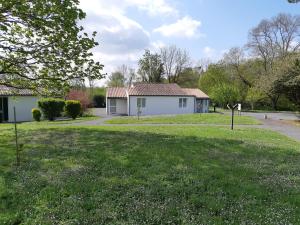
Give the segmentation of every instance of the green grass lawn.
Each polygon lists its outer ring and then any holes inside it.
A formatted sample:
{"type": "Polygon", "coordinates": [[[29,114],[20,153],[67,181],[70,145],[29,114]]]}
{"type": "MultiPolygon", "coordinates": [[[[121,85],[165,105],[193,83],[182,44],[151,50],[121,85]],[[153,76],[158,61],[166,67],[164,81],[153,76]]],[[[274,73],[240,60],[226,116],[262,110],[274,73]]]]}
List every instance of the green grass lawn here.
{"type": "MultiPolygon", "coordinates": [[[[135,116],[127,117],[119,117],[106,121],[106,123],[111,124],[208,124],[227,125],[231,124],[231,115],[226,115],[214,113],[210,113],[208,114],[189,114],[169,116],[146,116],[139,119],[135,116]]],[[[235,124],[239,124],[250,125],[261,124],[257,120],[251,117],[247,116],[239,116],[235,115],[234,120],[235,124]]]]}
{"type": "Polygon", "coordinates": [[[20,143],[25,143],[21,158],[21,166],[16,169],[14,154],[14,135],[12,125],[0,125],[0,224],[155,224],[300,224],[300,143],[273,132],[258,129],[240,128],[232,131],[224,127],[116,127],[44,126],[29,124],[19,125],[20,143]]]}

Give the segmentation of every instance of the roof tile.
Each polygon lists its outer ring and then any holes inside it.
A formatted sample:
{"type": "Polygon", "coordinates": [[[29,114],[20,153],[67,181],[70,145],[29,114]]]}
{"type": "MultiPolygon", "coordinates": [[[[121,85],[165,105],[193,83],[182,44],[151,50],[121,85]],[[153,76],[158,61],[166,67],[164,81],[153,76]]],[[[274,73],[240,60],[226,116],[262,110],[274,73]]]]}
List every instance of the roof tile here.
{"type": "Polygon", "coordinates": [[[107,97],[110,98],[126,98],[128,92],[128,95],[133,96],[194,96],[197,98],[210,98],[204,93],[199,89],[183,88],[182,88],[176,84],[151,84],[139,83],[127,89],[128,88],[122,87],[113,87],[107,88],[107,97]]]}
{"type": "Polygon", "coordinates": [[[182,89],[187,95],[194,96],[197,98],[209,98],[209,96],[207,95],[199,89],[193,88],[182,88],[182,89]]]}
{"type": "Polygon", "coordinates": [[[107,92],[106,96],[108,97],[115,98],[125,98],[127,97],[126,88],[124,87],[109,87],[111,88],[107,88],[107,92]]]}
{"type": "Polygon", "coordinates": [[[25,89],[17,89],[15,88],[2,85],[0,85],[0,96],[33,96],[34,94],[31,90],[25,89]]]}

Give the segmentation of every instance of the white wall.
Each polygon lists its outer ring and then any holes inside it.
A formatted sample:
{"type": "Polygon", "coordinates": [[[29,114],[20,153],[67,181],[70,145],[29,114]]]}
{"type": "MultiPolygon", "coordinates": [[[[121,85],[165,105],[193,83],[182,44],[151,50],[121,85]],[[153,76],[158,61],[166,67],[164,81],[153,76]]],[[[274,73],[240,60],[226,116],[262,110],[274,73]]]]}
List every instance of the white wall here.
{"type": "MultiPolygon", "coordinates": [[[[116,99],[116,113],[114,114],[127,114],[127,99],[116,99]]],[[[107,101],[106,108],[107,106],[106,111],[107,109],[107,114],[113,114],[111,113],[110,112],[110,100],[112,100],[108,98],[107,101]]]]}
{"type": "Polygon", "coordinates": [[[32,108],[37,108],[37,105],[38,97],[32,96],[25,96],[11,97],[12,96],[8,97],[8,122],[13,122],[14,120],[14,113],[13,109],[15,106],[16,110],[16,118],[18,122],[25,121],[31,121],[33,120],[32,115],[32,111],[31,113],[32,108]]]}
{"type": "Polygon", "coordinates": [[[146,106],[145,108],[141,108],[142,115],[149,115],[170,114],[183,114],[194,113],[195,111],[195,98],[193,97],[161,96],[130,96],[130,104],[129,108],[130,112],[130,115],[137,115],[137,98],[146,98],[146,106]],[[179,98],[187,98],[187,107],[185,108],[180,108],[179,105],[179,98]]]}

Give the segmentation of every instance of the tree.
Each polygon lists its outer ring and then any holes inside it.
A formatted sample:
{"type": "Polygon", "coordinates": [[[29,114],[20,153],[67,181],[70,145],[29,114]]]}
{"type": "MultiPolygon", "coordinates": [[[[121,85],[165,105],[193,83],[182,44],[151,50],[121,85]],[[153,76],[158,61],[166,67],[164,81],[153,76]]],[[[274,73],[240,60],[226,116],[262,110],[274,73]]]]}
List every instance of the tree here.
{"type": "Polygon", "coordinates": [[[229,75],[228,75],[226,70],[222,64],[211,64],[206,71],[201,76],[199,80],[199,88],[210,95],[214,93],[216,86],[218,86],[224,84],[228,84],[232,83],[232,82],[229,75]]]}
{"type": "Polygon", "coordinates": [[[300,0],[288,0],[289,3],[296,3],[300,2],[300,0]]]}
{"type": "Polygon", "coordinates": [[[125,85],[125,78],[123,74],[119,71],[115,71],[117,72],[112,72],[112,74],[108,77],[107,86],[110,87],[124,87],[125,85]]]}
{"type": "Polygon", "coordinates": [[[254,87],[250,88],[249,88],[247,93],[246,100],[251,106],[251,109],[254,110],[255,106],[255,104],[264,98],[265,96],[260,90],[254,87]]]}
{"type": "Polygon", "coordinates": [[[282,62],[287,62],[291,53],[295,53],[299,51],[300,45],[300,16],[292,16],[288,14],[279,14],[279,15],[269,20],[262,20],[259,25],[250,31],[248,44],[254,55],[260,58],[263,63],[263,67],[260,73],[260,80],[256,82],[264,93],[269,97],[274,109],[276,109],[278,100],[280,96],[276,89],[275,82],[283,75],[282,62]],[[279,67],[278,64],[281,64],[279,67]]]}
{"type": "Polygon", "coordinates": [[[124,79],[124,86],[130,87],[136,78],[135,70],[134,69],[127,66],[127,65],[124,64],[122,65],[118,68],[118,71],[123,75],[124,79]]]}
{"type": "Polygon", "coordinates": [[[226,108],[227,104],[232,105],[236,104],[239,99],[239,93],[238,89],[234,86],[233,85],[221,84],[216,87],[213,94],[211,96],[213,101],[219,105],[226,108]]]}
{"type": "Polygon", "coordinates": [[[286,57],[289,53],[293,52],[297,52],[300,48],[300,16],[293,16],[289,14],[279,14],[279,15],[269,20],[265,19],[260,22],[258,26],[252,29],[249,34],[249,38],[248,45],[252,50],[255,56],[261,57],[264,61],[264,69],[267,70],[272,67],[272,64],[276,58],[286,57]]]}
{"type": "Polygon", "coordinates": [[[300,108],[300,60],[296,59],[293,66],[289,68],[285,75],[279,80],[277,81],[276,85],[280,92],[286,95],[291,102],[292,102],[300,108]]]}
{"type": "Polygon", "coordinates": [[[66,97],[67,100],[76,100],[80,102],[81,103],[82,111],[86,111],[90,104],[91,104],[91,100],[90,100],[88,92],[83,90],[76,90],[74,89],[70,91],[69,92],[66,97]]]}
{"type": "Polygon", "coordinates": [[[180,87],[189,88],[198,88],[198,84],[200,76],[200,74],[198,70],[193,68],[186,68],[180,73],[179,77],[178,82],[177,82],[180,87]]]}
{"type": "Polygon", "coordinates": [[[251,87],[252,85],[251,81],[245,76],[244,71],[243,63],[245,62],[245,58],[243,49],[236,47],[232,48],[231,48],[228,53],[225,53],[223,59],[224,63],[228,66],[232,74],[233,74],[239,78],[246,86],[251,87]]]}
{"type": "Polygon", "coordinates": [[[85,78],[98,79],[103,77],[100,72],[104,66],[93,60],[91,50],[98,44],[95,40],[96,32],[93,33],[91,38],[84,30],[83,27],[78,25],[79,21],[85,18],[85,14],[82,10],[78,8],[79,0],[67,0],[63,1],[49,0],[30,1],[20,0],[12,0],[8,1],[2,0],[0,10],[0,84],[21,89],[25,88],[48,94],[52,92],[56,94],[69,85],[69,80],[76,79],[84,80],[85,78]]]}
{"type": "Polygon", "coordinates": [[[163,64],[165,74],[167,79],[169,83],[178,83],[179,78],[182,73],[184,69],[190,66],[190,58],[188,52],[185,50],[178,48],[174,45],[171,46],[160,48],[161,59],[163,64]]]}
{"type": "Polygon", "coordinates": [[[140,81],[150,83],[160,83],[163,81],[163,77],[164,71],[163,64],[161,60],[161,56],[158,54],[151,54],[149,50],[146,50],[143,56],[139,61],[138,63],[139,67],[138,72],[140,80],[140,81]]]}

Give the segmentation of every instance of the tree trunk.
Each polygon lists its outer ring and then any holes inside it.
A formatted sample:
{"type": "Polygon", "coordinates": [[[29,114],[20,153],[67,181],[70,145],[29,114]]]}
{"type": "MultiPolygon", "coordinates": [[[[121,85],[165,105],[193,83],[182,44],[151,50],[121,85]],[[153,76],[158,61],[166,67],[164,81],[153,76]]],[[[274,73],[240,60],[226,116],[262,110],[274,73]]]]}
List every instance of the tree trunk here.
{"type": "Polygon", "coordinates": [[[278,109],[277,105],[279,97],[273,97],[271,99],[272,107],[275,111],[276,110],[278,109]]]}

